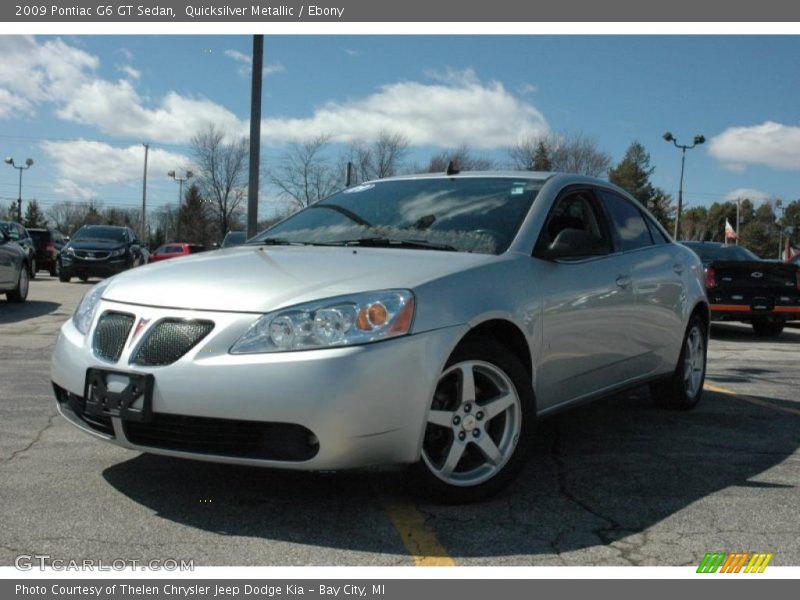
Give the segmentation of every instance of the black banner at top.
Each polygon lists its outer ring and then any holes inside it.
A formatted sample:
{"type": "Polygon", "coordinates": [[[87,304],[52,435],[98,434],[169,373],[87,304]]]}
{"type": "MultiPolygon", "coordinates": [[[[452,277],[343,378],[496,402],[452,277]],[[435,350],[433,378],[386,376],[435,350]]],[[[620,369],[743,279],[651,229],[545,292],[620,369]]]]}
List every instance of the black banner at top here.
{"type": "Polygon", "coordinates": [[[4,22],[177,22],[238,22],[242,23],[291,22],[781,22],[800,22],[800,3],[777,0],[762,0],[756,3],[742,0],[680,0],[658,1],[626,0],[563,0],[558,2],[507,0],[458,0],[431,2],[427,0],[405,0],[401,2],[374,0],[317,0],[310,2],[287,0],[273,2],[269,0],[148,0],[141,2],[134,0],[13,0],[0,6],[0,19],[4,22]]]}

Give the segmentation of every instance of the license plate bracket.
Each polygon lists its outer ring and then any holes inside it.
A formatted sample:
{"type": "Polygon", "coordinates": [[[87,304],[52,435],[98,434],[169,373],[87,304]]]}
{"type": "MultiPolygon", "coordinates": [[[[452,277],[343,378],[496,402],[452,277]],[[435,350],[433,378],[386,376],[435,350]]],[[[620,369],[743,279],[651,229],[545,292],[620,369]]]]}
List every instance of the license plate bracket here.
{"type": "Polygon", "coordinates": [[[772,311],[774,308],[774,299],[766,297],[753,297],[751,304],[751,308],[753,311],[762,312],[772,311]]]}
{"type": "Polygon", "coordinates": [[[152,402],[154,383],[154,376],[150,374],[135,373],[105,369],[89,368],[86,373],[84,393],[85,403],[85,412],[90,415],[106,417],[118,417],[124,420],[140,422],[149,422],[153,419],[152,402]],[[140,399],[141,403],[137,405],[140,399]]]}

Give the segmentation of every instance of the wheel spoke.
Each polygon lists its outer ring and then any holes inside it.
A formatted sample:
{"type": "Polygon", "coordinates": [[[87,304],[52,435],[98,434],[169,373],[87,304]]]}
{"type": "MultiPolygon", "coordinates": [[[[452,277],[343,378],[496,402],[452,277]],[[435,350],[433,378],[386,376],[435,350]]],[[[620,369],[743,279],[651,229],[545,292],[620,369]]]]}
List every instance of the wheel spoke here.
{"type": "Polygon", "coordinates": [[[499,464],[502,460],[502,454],[497,446],[489,435],[483,435],[476,443],[479,448],[488,461],[493,465],[499,464]]]}
{"type": "Polygon", "coordinates": [[[486,415],[486,421],[501,414],[514,405],[515,401],[515,394],[508,392],[493,399],[486,404],[482,405],[481,408],[486,415]]]}
{"type": "Polygon", "coordinates": [[[447,477],[449,477],[457,466],[464,452],[466,445],[458,440],[453,440],[446,459],[440,470],[441,474],[447,477]]]}
{"type": "Polygon", "coordinates": [[[462,404],[468,402],[474,402],[476,396],[474,374],[472,365],[468,363],[458,367],[461,375],[461,384],[460,397],[459,399],[462,404]]]}
{"type": "Polygon", "coordinates": [[[431,409],[429,413],[428,418],[428,423],[444,427],[451,427],[453,424],[453,419],[454,413],[449,411],[435,410],[431,409]]]}

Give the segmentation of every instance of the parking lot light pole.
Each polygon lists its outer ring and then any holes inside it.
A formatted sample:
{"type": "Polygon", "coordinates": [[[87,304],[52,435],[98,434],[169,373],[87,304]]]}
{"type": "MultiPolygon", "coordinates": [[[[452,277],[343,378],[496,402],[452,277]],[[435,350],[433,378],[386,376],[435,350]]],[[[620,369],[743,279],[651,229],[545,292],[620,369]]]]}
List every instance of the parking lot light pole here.
{"type": "Polygon", "coordinates": [[[180,184],[179,185],[178,211],[176,218],[176,241],[180,241],[180,212],[182,205],[182,193],[183,183],[193,177],[193,171],[186,171],[184,177],[177,177],[175,171],[169,171],[167,175],[180,184]]]}
{"type": "Polygon", "coordinates": [[[702,134],[695,135],[691,145],[682,145],[678,144],[677,139],[668,131],[663,135],[663,139],[668,142],[672,142],[678,148],[682,150],[681,167],[680,180],[676,218],[674,232],[674,239],[678,241],[680,233],[680,222],[682,213],[683,201],[682,197],[683,189],[684,170],[686,150],[692,148],[705,142],[705,138],[702,134]]]}
{"type": "Polygon", "coordinates": [[[17,202],[18,206],[18,221],[22,223],[22,196],[21,192],[22,188],[22,175],[23,171],[28,169],[35,163],[31,158],[27,158],[23,166],[16,165],[14,160],[11,156],[5,159],[5,163],[8,164],[14,168],[19,170],[19,177],[18,198],[17,202]]]}

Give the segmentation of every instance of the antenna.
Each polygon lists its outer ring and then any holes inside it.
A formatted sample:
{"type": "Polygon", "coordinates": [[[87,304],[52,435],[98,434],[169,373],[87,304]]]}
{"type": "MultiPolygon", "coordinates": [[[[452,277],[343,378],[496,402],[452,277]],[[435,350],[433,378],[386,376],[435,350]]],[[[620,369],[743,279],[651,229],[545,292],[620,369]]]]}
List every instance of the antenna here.
{"type": "Polygon", "coordinates": [[[454,161],[450,161],[448,164],[446,171],[446,175],[450,176],[453,175],[460,173],[460,170],[455,167],[454,161]]]}
{"type": "Polygon", "coordinates": [[[347,162],[346,169],[346,178],[345,187],[350,187],[352,183],[353,169],[353,163],[351,162],[347,162]]]}

